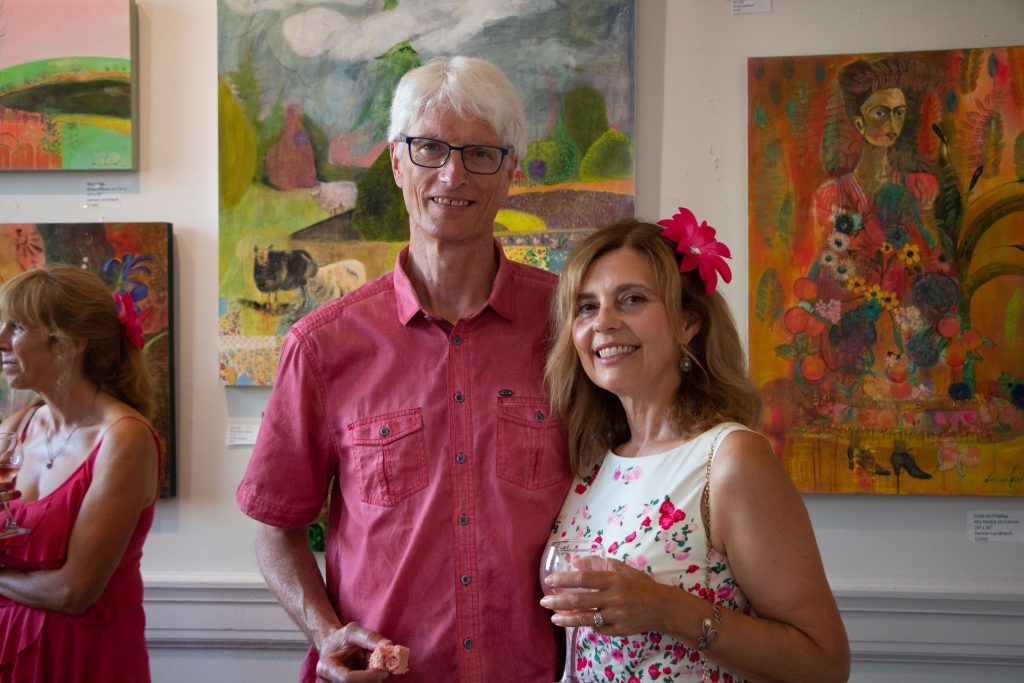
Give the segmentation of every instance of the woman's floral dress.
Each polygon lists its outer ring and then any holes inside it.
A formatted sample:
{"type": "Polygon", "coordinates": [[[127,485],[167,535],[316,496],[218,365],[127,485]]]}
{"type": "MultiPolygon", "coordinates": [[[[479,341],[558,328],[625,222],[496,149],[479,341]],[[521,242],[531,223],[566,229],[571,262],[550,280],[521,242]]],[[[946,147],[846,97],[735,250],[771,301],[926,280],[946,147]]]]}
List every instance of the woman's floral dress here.
{"type": "MultiPolygon", "coordinates": [[[[625,458],[609,452],[599,468],[585,478],[576,478],[553,528],[552,538],[584,538],[602,543],[608,555],[652,576],[655,580],[704,597],[706,542],[699,506],[706,479],[706,467],[713,443],[716,449],[728,433],[746,427],[729,422],[715,427],[672,450],[641,457],[625,458]]],[[[589,628],[581,628],[577,649],[577,674],[581,681],[635,683],[651,681],[664,682],[699,679],[702,674],[701,655],[678,640],[654,631],[633,635],[627,638],[599,635],[589,628]]],[[[711,581],[715,602],[723,608],[749,613],[749,604],[732,575],[725,557],[711,550],[711,581]]],[[[709,662],[709,680],[716,681],[740,680],[709,662]]]]}

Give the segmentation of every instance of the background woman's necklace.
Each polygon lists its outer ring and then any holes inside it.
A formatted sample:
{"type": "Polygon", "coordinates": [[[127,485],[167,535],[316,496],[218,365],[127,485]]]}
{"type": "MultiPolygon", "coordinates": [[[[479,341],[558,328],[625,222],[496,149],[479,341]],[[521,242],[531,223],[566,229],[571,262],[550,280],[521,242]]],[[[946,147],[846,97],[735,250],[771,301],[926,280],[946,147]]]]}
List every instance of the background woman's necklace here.
{"type": "Polygon", "coordinates": [[[67,448],[71,439],[82,425],[82,422],[73,428],[64,439],[62,445],[54,452],[49,433],[45,435],[47,450],[47,461],[46,465],[47,469],[52,469],[54,462],[67,448]]]}
{"type": "Polygon", "coordinates": [[[91,423],[95,416],[96,406],[96,401],[98,396],[99,388],[97,387],[96,392],[93,399],[90,413],[87,419],[77,425],[68,433],[60,447],[54,452],[49,433],[43,434],[46,440],[47,452],[47,459],[46,468],[51,470],[55,461],[67,448],[71,439],[81,426],[91,423]]]}

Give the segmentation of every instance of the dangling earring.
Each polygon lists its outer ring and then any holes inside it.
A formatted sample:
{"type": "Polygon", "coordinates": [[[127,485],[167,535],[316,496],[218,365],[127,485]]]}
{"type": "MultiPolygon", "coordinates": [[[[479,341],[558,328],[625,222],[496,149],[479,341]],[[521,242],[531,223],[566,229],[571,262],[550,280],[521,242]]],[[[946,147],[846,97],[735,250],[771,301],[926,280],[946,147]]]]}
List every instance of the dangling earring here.
{"type": "Polygon", "coordinates": [[[679,364],[679,368],[681,372],[685,374],[691,372],[692,368],[692,362],[690,356],[683,356],[679,364]]]}

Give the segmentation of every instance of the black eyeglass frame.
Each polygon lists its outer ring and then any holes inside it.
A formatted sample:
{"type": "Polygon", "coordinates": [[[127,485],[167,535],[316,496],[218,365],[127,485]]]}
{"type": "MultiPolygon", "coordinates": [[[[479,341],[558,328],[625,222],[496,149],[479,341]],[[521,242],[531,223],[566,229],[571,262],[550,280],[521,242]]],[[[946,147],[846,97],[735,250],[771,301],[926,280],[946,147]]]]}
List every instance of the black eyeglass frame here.
{"type": "Polygon", "coordinates": [[[399,140],[407,145],[410,161],[415,165],[426,168],[443,168],[448,162],[453,151],[459,151],[460,155],[463,155],[465,149],[474,148],[483,148],[499,150],[502,154],[498,164],[494,171],[488,173],[472,170],[466,165],[464,156],[462,156],[463,165],[467,172],[479,175],[494,175],[500,171],[505,159],[512,149],[493,145],[475,144],[460,146],[453,145],[443,140],[422,136],[413,136],[401,135],[399,140]],[[417,140],[425,140],[448,146],[448,152],[442,163],[436,166],[430,166],[416,161],[413,157],[412,147],[411,143],[417,140]]]}

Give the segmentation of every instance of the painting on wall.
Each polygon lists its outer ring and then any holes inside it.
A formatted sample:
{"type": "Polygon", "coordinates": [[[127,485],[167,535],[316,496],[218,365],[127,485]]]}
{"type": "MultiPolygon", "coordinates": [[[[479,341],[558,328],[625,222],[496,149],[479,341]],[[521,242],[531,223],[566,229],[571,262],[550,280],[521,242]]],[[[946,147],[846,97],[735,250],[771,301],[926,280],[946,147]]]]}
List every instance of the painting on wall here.
{"type": "Polygon", "coordinates": [[[137,169],[137,93],[135,64],[136,8],[133,0],[0,0],[0,171],[106,171],[137,169]]]}
{"type": "MultiPolygon", "coordinates": [[[[97,273],[108,285],[112,293],[124,293],[133,303],[143,330],[143,352],[154,383],[156,410],[152,423],[160,438],[163,457],[160,475],[161,497],[176,496],[176,449],[174,387],[172,227],[168,222],[128,223],[0,224],[0,284],[27,270],[50,264],[72,265],[97,273]]],[[[6,404],[7,396],[0,396],[0,404],[6,404]]],[[[7,391],[5,383],[0,383],[0,392],[7,391]]]]}
{"type": "Polygon", "coordinates": [[[885,54],[756,58],[748,61],[750,308],[751,371],[767,399],[763,426],[802,492],[1021,496],[1024,485],[1024,46],[885,54]]]}
{"type": "Polygon", "coordinates": [[[282,339],[290,326],[316,306],[392,269],[397,254],[408,240],[408,216],[391,174],[386,137],[391,94],[400,77],[433,57],[459,54],[486,58],[500,66],[520,91],[528,114],[528,147],[521,152],[514,185],[496,220],[495,235],[511,259],[558,271],[572,245],[594,227],[634,214],[634,0],[594,0],[583,3],[471,0],[418,3],[373,0],[359,3],[253,2],[249,0],[218,0],[219,106],[220,143],[219,342],[220,380],[227,385],[271,385],[282,339]]]}

